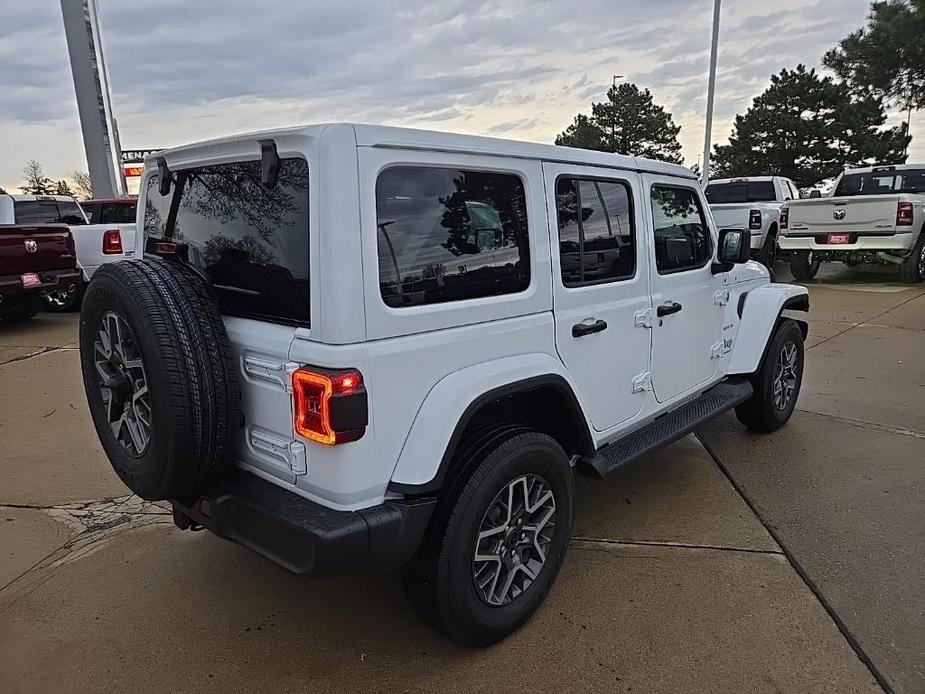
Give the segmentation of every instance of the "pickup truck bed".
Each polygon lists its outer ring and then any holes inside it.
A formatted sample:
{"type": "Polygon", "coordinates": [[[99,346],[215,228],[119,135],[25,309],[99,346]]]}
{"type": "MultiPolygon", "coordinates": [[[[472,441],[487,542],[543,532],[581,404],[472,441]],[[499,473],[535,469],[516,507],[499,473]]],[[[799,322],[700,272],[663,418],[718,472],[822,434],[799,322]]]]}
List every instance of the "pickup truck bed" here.
{"type": "Polygon", "coordinates": [[[74,243],[70,230],[67,225],[0,225],[0,318],[8,321],[23,320],[34,316],[42,308],[42,297],[50,291],[67,290],[81,281],[81,272],[77,265],[74,243]]]}

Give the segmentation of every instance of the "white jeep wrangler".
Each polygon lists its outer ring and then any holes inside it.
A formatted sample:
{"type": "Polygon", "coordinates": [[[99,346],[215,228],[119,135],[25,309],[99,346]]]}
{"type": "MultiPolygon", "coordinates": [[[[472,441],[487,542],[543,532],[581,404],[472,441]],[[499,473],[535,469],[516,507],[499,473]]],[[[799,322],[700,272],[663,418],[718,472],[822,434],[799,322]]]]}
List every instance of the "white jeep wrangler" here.
{"type": "Polygon", "coordinates": [[[489,645],[513,631],[533,614],[553,584],[569,546],[574,504],[573,469],[603,477],[732,407],[750,430],[772,432],[789,420],[800,390],[806,324],[783,317],[784,309],[808,310],[806,288],[769,283],[767,269],[751,261],[748,229],[715,230],[697,179],[681,166],[585,150],[385,127],[333,124],[242,135],[164,151],[147,160],[139,204],[136,258],[100,267],[89,284],[81,313],[80,346],[85,387],[96,431],[116,472],[135,493],[147,499],[170,499],[179,528],[207,528],[296,572],[358,566],[401,568],[412,601],[451,637],[471,645],[489,645]]]}

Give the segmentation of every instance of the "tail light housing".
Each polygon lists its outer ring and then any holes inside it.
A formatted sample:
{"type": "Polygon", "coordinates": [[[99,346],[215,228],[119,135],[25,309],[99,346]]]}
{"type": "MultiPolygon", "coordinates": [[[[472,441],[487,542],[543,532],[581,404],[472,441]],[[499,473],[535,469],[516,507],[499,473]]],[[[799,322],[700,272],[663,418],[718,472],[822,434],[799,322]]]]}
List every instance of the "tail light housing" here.
{"type": "Polygon", "coordinates": [[[906,201],[900,201],[897,206],[896,222],[896,226],[912,226],[913,224],[914,212],[913,203],[906,201]]]}
{"type": "Polygon", "coordinates": [[[368,422],[368,409],[367,394],[361,373],[354,369],[333,370],[305,367],[292,372],[292,384],[294,399],[294,427],[297,434],[312,441],[326,445],[335,445],[357,440],[363,436],[368,422]]]}
{"type": "Polygon", "coordinates": [[[779,220],[779,227],[782,229],[787,229],[789,224],[789,207],[785,206],[781,208],[779,220]]]}
{"type": "Polygon", "coordinates": [[[754,230],[760,230],[762,225],[762,218],[761,211],[756,209],[751,209],[749,215],[749,229],[754,230]]]}
{"type": "Polygon", "coordinates": [[[123,253],[121,234],[118,228],[104,231],[102,242],[102,253],[105,255],[114,255],[123,253]]]}

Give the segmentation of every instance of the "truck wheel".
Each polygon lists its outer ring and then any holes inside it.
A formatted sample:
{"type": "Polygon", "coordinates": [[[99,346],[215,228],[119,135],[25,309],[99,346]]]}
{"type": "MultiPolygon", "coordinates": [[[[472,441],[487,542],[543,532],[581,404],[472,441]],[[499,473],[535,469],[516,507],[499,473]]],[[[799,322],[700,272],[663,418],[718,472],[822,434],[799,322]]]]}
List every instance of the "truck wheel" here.
{"type": "Polygon", "coordinates": [[[790,266],[791,272],[795,279],[799,281],[808,281],[813,279],[820,268],[821,262],[812,251],[795,251],[791,254],[790,261],[790,266]]]}
{"type": "Polygon", "coordinates": [[[559,572],[571,537],[574,479],[567,455],[552,437],[523,427],[498,427],[481,433],[458,461],[472,472],[451,485],[435,516],[417,556],[403,570],[404,585],[413,603],[436,625],[452,638],[469,646],[486,646],[501,640],[526,622],[540,606],[559,572]]]}
{"type": "Polygon", "coordinates": [[[8,302],[0,303],[0,319],[6,322],[13,323],[23,322],[32,318],[42,310],[43,302],[40,296],[36,295],[29,295],[29,296],[8,302]]]}
{"type": "Polygon", "coordinates": [[[777,260],[777,231],[776,227],[771,227],[768,232],[765,242],[758,259],[760,263],[764,265],[771,273],[773,278],[774,272],[774,266],[777,260]]]}
{"type": "Polygon", "coordinates": [[[902,282],[913,284],[919,283],[925,280],[925,228],[920,233],[917,242],[910,253],[903,261],[900,266],[900,277],[902,282]]]}
{"type": "Polygon", "coordinates": [[[133,492],[148,500],[195,498],[202,487],[221,473],[228,463],[240,426],[240,390],[229,340],[219,312],[201,280],[178,263],[152,259],[122,261],[105,265],[96,272],[86,290],[80,320],[80,349],[84,386],[92,419],[103,447],[116,473],[133,492]]]}
{"type": "Polygon", "coordinates": [[[754,392],[751,398],[735,408],[737,417],[749,430],[759,432],[772,432],[783,426],[790,418],[797,402],[801,386],[804,361],[804,347],[802,330],[795,321],[787,319],[780,323],[769,345],[760,368],[751,378],[754,392]]]}
{"type": "Polygon", "coordinates": [[[72,311],[80,305],[84,290],[83,284],[78,284],[72,292],[65,289],[48,292],[45,297],[46,307],[48,311],[57,313],[72,311]]]}

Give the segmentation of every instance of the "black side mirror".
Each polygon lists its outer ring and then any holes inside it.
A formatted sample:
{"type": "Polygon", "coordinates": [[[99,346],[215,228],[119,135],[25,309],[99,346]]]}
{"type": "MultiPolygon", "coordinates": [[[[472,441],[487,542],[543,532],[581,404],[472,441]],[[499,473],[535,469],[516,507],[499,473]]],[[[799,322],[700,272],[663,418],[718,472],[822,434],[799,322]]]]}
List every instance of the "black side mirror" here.
{"type": "Polygon", "coordinates": [[[719,233],[719,250],[717,255],[718,265],[724,268],[719,271],[729,271],[733,264],[745,263],[750,259],[751,249],[751,235],[749,229],[722,229],[719,233]]]}
{"type": "Polygon", "coordinates": [[[820,191],[816,189],[810,192],[809,197],[809,198],[814,199],[821,198],[822,196],[821,191],[820,191]]]}

